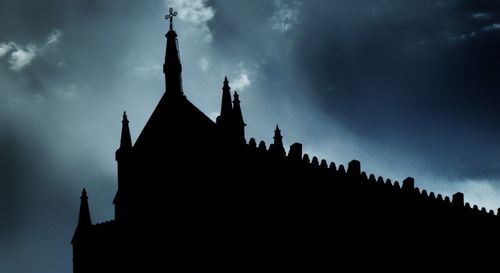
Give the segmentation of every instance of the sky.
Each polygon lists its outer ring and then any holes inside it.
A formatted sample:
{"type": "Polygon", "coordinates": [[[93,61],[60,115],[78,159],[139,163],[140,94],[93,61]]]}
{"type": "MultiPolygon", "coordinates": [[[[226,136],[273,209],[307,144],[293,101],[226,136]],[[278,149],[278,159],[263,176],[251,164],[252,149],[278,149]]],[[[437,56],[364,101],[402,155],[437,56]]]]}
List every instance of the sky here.
{"type": "Polygon", "coordinates": [[[288,1],[268,0],[154,0],[150,1],[44,0],[1,0],[0,5],[0,273],[71,272],[71,239],[77,221],[81,188],[87,188],[93,222],[102,222],[113,218],[112,201],[117,185],[114,153],[119,144],[122,111],[127,111],[133,139],[137,137],[164,91],[162,68],[168,24],[163,18],[171,6],[179,12],[173,24],[178,35],[183,72],[184,92],[189,99],[211,118],[216,118],[220,105],[222,81],[227,75],[231,88],[239,92],[245,121],[247,140],[251,137],[270,143],[276,123],[282,129],[285,145],[302,142],[307,153],[341,164],[358,159],[366,173],[401,181],[408,176],[415,177],[417,187],[447,195],[460,191],[468,202],[496,210],[500,205],[500,3],[495,0],[292,0],[288,1]]]}

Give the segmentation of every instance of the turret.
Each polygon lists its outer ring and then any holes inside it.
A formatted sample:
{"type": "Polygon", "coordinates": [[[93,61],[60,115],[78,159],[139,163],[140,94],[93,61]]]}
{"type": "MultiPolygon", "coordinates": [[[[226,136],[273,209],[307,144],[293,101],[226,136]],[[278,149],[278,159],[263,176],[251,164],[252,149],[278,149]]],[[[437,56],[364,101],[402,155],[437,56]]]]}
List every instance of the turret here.
{"type": "Polygon", "coordinates": [[[234,92],[233,107],[233,122],[232,129],[235,141],[238,143],[244,144],[246,143],[245,136],[245,129],[244,129],[246,125],[244,122],[242,113],[240,105],[240,101],[237,92],[234,92]]]}
{"type": "Polygon", "coordinates": [[[231,102],[231,98],[229,82],[226,76],[224,79],[222,90],[222,98],[220,114],[217,118],[216,120],[216,124],[224,131],[228,131],[233,119],[233,108],[231,102]]]}
{"type": "Polygon", "coordinates": [[[241,144],[246,144],[244,127],[247,125],[244,122],[242,113],[240,105],[240,101],[237,92],[234,93],[234,99],[231,105],[231,96],[229,82],[226,76],[223,83],[222,92],[222,98],[220,115],[217,117],[216,122],[224,142],[234,144],[234,143],[241,144]]]}
{"type": "Polygon", "coordinates": [[[129,126],[129,122],[125,111],[123,114],[121,135],[120,146],[117,150],[115,154],[115,158],[117,162],[118,184],[118,189],[113,202],[115,206],[115,219],[119,221],[122,220],[124,213],[124,199],[126,199],[127,193],[127,189],[128,181],[131,175],[130,173],[131,153],[133,148],[129,126]]]}
{"type": "Polygon", "coordinates": [[[81,227],[82,228],[87,228],[87,227],[91,226],[91,220],[89,207],[88,202],[88,197],[85,188],[83,188],[82,193],[80,199],[81,199],[79,217],[77,228],[81,227]]]}
{"type": "Polygon", "coordinates": [[[91,220],[88,202],[87,192],[86,192],[85,188],[83,188],[81,196],[79,216],[76,230],[74,234],[73,238],[71,242],[73,244],[77,243],[77,242],[81,236],[87,232],[91,225],[91,220]]]}
{"type": "Polygon", "coordinates": [[[129,127],[129,123],[126,112],[124,110],[122,121],[122,128],[121,133],[120,146],[115,155],[115,159],[118,161],[122,158],[123,154],[127,154],[126,153],[131,151],[132,147],[132,143],[130,131],[129,127]]]}
{"type": "Polygon", "coordinates": [[[273,147],[271,151],[274,154],[281,157],[286,155],[286,153],[283,144],[281,132],[278,125],[277,124],[274,132],[274,136],[273,138],[274,140],[273,147]]]}

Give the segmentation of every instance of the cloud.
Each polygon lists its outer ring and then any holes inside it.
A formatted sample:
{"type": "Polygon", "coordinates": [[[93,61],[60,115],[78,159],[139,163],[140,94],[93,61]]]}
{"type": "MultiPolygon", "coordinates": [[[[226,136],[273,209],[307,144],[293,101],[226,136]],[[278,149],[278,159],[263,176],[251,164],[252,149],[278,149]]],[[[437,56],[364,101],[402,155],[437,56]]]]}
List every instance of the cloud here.
{"type": "Polygon", "coordinates": [[[488,25],[482,28],[483,33],[484,32],[495,31],[500,30],[500,23],[494,23],[490,25],[488,25]]]}
{"type": "Polygon", "coordinates": [[[500,23],[492,23],[492,24],[484,26],[477,31],[473,31],[468,33],[463,34],[459,34],[449,33],[450,32],[445,33],[445,37],[451,46],[455,45],[459,42],[464,42],[474,38],[479,34],[483,34],[489,32],[495,31],[499,31],[500,29],[500,23]]]}
{"type": "Polygon", "coordinates": [[[279,32],[284,33],[292,29],[298,20],[298,11],[297,7],[299,4],[299,2],[292,2],[291,4],[285,3],[281,3],[283,2],[278,0],[275,3],[277,9],[276,10],[270,19],[272,25],[272,29],[279,32]]]}
{"type": "Polygon", "coordinates": [[[9,60],[10,68],[14,71],[18,71],[22,69],[31,63],[35,57],[37,49],[35,45],[29,45],[24,48],[16,46],[16,48],[11,54],[9,60]]]}
{"type": "Polygon", "coordinates": [[[143,65],[133,67],[133,71],[136,75],[141,76],[151,75],[154,76],[158,76],[162,75],[162,66],[157,64],[148,63],[143,65]]]}
{"type": "Polygon", "coordinates": [[[47,38],[46,42],[42,45],[38,45],[33,43],[30,43],[26,45],[20,45],[14,42],[2,43],[0,45],[0,58],[9,53],[10,55],[8,61],[10,65],[10,69],[14,71],[19,71],[31,64],[38,54],[42,53],[42,52],[58,43],[62,34],[62,32],[56,29],[51,32],[47,38]]]}
{"type": "Polygon", "coordinates": [[[205,56],[201,58],[199,62],[199,66],[201,70],[201,71],[205,73],[208,69],[210,64],[208,59],[205,56]]]}
{"type": "Polygon", "coordinates": [[[242,64],[240,64],[240,66],[239,77],[231,83],[231,87],[232,86],[234,90],[241,91],[243,91],[246,87],[250,86],[251,82],[249,78],[248,71],[244,68],[242,64]]]}
{"type": "Polygon", "coordinates": [[[213,111],[209,113],[208,116],[211,120],[215,122],[218,116],[219,116],[219,112],[217,111],[213,111]]]}
{"type": "Polygon", "coordinates": [[[215,13],[213,8],[206,6],[206,0],[170,0],[166,3],[170,3],[178,13],[179,19],[191,24],[196,25],[200,25],[205,24],[213,18],[215,13]]]}
{"type": "Polygon", "coordinates": [[[495,209],[500,207],[500,203],[497,196],[500,196],[500,189],[498,186],[500,181],[489,180],[485,180],[467,180],[460,182],[456,185],[456,189],[460,191],[465,193],[464,197],[466,201],[473,205],[476,204],[483,207],[487,208],[487,210],[491,209],[495,209]]]}
{"type": "Polygon", "coordinates": [[[481,20],[485,20],[490,19],[491,16],[487,13],[477,12],[479,13],[474,13],[470,16],[474,19],[481,20]]]}
{"type": "Polygon", "coordinates": [[[0,58],[1,58],[14,48],[14,44],[12,43],[1,43],[0,46],[0,58]]]}
{"type": "Polygon", "coordinates": [[[62,34],[62,32],[56,29],[47,37],[46,45],[48,46],[53,45],[59,42],[60,38],[62,34]]]}
{"type": "Polygon", "coordinates": [[[207,24],[211,20],[212,20],[215,14],[215,11],[213,7],[207,6],[207,0],[166,0],[167,7],[173,7],[178,14],[178,18],[192,27],[191,31],[196,33],[203,38],[199,39],[203,42],[210,43],[213,37],[211,32],[207,24]]]}

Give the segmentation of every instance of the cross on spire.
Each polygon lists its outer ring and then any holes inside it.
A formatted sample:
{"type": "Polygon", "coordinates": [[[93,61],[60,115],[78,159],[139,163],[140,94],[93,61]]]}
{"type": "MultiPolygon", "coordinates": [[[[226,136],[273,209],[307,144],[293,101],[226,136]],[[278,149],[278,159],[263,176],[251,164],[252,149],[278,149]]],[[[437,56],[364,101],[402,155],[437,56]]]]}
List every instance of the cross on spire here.
{"type": "Polygon", "coordinates": [[[172,9],[174,8],[169,8],[169,15],[168,13],[165,17],[165,19],[170,21],[170,30],[172,30],[172,24],[174,15],[175,16],[177,16],[177,12],[172,9]]]}

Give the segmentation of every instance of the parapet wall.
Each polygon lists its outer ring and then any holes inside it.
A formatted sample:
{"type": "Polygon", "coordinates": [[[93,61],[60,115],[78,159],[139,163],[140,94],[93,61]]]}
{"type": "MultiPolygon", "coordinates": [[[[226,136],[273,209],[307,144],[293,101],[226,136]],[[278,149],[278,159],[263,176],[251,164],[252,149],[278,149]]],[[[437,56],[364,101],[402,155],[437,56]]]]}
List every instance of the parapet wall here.
{"type": "Polygon", "coordinates": [[[369,188],[373,188],[375,191],[382,190],[406,196],[442,209],[458,209],[467,214],[489,217],[498,217],[500,214],[500,207],[496,213],[492,210],[487,211],[484,207],[480,208],[476,205],[472,205],[468,203],[464,202],[464,194],[460,192],[455,193],[451,198],[446,196],[415,187],[415,182],[413,178],[409,177],[403,180],[402,185],[397,181],[392,182],[390,179],[385,179],[380,176],[377,177],[373,174],[367,175],[361,168],[360,161],[354,160],[348,163],[347,171],[343,164],[337,166],[333,161],[329,163],[324,159],[320,160],[315,156],[311,157],[306,153],[302,154],[302,144],[298,143],[291,144],[288,154],[283,156],[273,152],[272,144],[268,150],[264,141],[260,141],[258,147],[254,138],[251,138],[245,147],[252,153],[257,153],[264,157],[268,157],[300,165],[304,168],[316,173],[328,173],[331,177],[335,177],[339,179],[347,178],[353,183],[369,188]]]}

